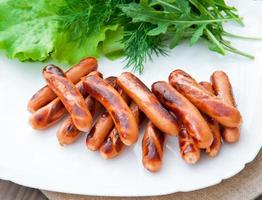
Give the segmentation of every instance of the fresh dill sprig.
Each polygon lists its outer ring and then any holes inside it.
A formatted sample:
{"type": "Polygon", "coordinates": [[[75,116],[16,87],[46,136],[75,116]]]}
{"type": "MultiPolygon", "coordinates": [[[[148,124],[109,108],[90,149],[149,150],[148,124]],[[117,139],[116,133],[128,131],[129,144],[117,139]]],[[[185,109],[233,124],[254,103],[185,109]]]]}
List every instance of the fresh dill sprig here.
{"type": "Polygon", "coordinates": [[[167,50],[165,46],[163,45],[161,36],[150,36],[149,37],[148,32],[153,29],[152,25],[147,23],[140,23],[133,26],[132,26],[131,30],[127,30],[122,41],[124,45],[125,59],[127,63],[124,68],[129,68],[131,67],[133,71],[139,71],[139,73],[142,73],[144,69],[144,64],[148,59],[152,61],[152,55],[154,54],[158,56],[159,55],[167,55],[167,50]]]}
{"type": "MultiPolygon", "coordinates": [[[[68,32],[69,34],[69,40],[74,42],[78,40],[82,41],[88,34],[90,30],[89,24],[88,24],[90,17],[91,9],[90,9],[92,5],[91,5],[89,0],[79,0],[81,1],[75,0],[65,0],[65,5],[58,10],[59,31],[64,32],[68,32]]],[[[81,43],[80,41],[79,46],[81,43]]]]}
{"type": "Polygon", "coordinates": [[[79,42],[80,46],[82,42],[90,33],[98,33],[104,25],[109,23],[113,14],[115,14],[116,5],[123,2],[123,0],[65,0],[65,5],[59,9],[58,14],[59,27],[61,31],[68,32],[70,41],[79,42]]]}

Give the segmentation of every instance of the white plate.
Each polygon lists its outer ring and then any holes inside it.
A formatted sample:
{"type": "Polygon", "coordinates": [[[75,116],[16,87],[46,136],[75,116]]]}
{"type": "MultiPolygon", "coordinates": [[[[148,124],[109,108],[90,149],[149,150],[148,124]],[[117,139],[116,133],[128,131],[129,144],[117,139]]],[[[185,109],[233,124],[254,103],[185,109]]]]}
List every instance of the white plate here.
{"type": "MultiPolygon", "coordinates": [[[[262,142],[261,126],[262,106],[262,42],[234,40],[238,47],[246,51],[250,50],[257,58],[253,61],[233,55],[224,57],[208,51],[204,45],[199,45],[189,48],[186,43],[181,45],[173,51],[169,57],[161,57],[146,65],[144,74],[140,77],[146,84],[150,85],[157,80],[166,80],[169,73],[176,68],[182,68],[198,80],[208,80],[212,72],[218,69],[226,71],[231,79],[236,99],[244,119],[244,123],[241,133],[241,140],[236,144],[232,145],[224,144],[220,154],[214,160],[203,155],[199,163],[193,166],[187,165],[180,157],[176,138],[168,138],[165,150],[164,163],[162,170],[155,174],[150,173],[143,168],[141,161],[141,140],[135,145],[129,148],[118,158],[108,161],[102,159],[99,154],[89,151],[85,146],[85,135],[74,144],[63,148],[59,146],[56,137],[57,126],[41,132],[34,131],[28,124],[29,114],[26,109],[27,102],[31,95],[45,83],[40,74],[44,63],[20,63],[16,61],[6,59],[2,53],[0,63],[0,89],[1,93],[0,102],[0,122],[1,126],[0,137],[0,178],[10,180],[28,186],[47,190],[71,193],[92,195],[129,196],[159,195],[182,191],[190,191],[210,186],[218,183],[222,180],[231,177],[243,169],[245,164],[253,160],[260,149],[262,142]]],[[[241,14],[245,18],[246,28],[240,28],[234,25],[230,25],[230,30],[240,34],[257,35],[262,32],[262,1],[239,1],[235,3],[241,14]]],[[[100,60],[99,67],[105,76],[118,75],[122,72],[122,61],[111,62],[106,60],[100,60]]]]}

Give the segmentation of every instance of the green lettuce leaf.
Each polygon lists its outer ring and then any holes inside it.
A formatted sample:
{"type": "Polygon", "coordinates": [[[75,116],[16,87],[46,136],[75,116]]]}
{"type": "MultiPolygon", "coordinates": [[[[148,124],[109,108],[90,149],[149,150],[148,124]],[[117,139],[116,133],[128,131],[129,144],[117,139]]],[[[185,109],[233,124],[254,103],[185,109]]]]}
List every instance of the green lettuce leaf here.
{"type": "Polygon", "coordinates": [[[121,55],[120,54],[122,46],[118,46],[120,42],[117,40],[123,38],[123,30],[120,30],[119,25],[106,25],[97,31],[93,31],[85,38],[80,41],[70,40],[70,31],[61,31],[59,25],[59,17],[58,12],[65,3],[65,0],[58,0],[54,1],[46,0],[0,0],[0,49],[4,50],[9,58],[16,58],[22,61],[30,60],[37,61],[43,61],[50,57],[62,63],[74,64],[84,57],[90,56],[99,57],[102,53],[107,55],[111,58],[121,55]],[[102,46],[102,51],[99,51],[99,46],[102,46]]]}
{"type": "Polygon", "coordinates": [[[51,1],[47,0],[0,0],[0,49],[4,49],[8,57],[13,58],[17,58],[22,61],[27,60],[37,60],[42,61],[46,59],[54,49],[54,38],[53,36],[57,30],[57,22],[55,18],[58,6],[62,3],[62,0],[51,1]]]}
{"type": "Polygon", "coordinates": [[[106,36],[105,40],[102,45],[102,54],[106,56],[108,58],[112,60],[114,60],[124,55],[124,50],[123,52],[124,46],[125,45],[121,42],[123,39],[124,35],[124,31],[122,26],[121,26],[115,31],[110,30],[106,32],[106,36]]]}
{"type": "MultiPolygon", "coordinates": [[[[118,25],[110,25],[102,27],[99,33],[93,33],[88,36],[85,40],[81,42],[81,45],[73,40],[72,42],[68,41],[68,33],[63,33],[57,34],[57,38],[56,38],[54,51],[52,54],[52,58],[59,61],[63,63],[67,63],[72,64],[77,62],[81,59],[87,56],[99,57],[100,53],[98,49],[99,43],[103,42],[106,38],[106,32],[109,31],[116,31],[118,27],[118,25]]],[[[112,42],[109,43],[112,44],[112,42]]],[[[114,51],[114,49],[111,50],[114,51]]]]}

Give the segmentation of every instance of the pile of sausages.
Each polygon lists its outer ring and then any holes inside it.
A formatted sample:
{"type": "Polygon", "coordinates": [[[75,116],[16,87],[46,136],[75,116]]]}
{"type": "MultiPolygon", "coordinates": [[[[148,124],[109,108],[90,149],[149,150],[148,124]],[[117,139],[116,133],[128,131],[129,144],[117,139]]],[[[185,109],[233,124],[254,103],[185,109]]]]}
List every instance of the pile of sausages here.
{"type": "Polygon", "coordinates": [[[118,156],[124,148],[137,142],[139,135],[139,125],[147,118],[147,122],[142,141],[142,160],[145,168],[153,172],[158,171],[162,165],[165,140],[167,135],[178,136],[181,157],[189,164],[195,164],[200,158],[200,150],[204,150],[209,156],[213,157],[217,155],[221,147],[221,140],[230,143],[238,142],[240,135],[239,128],[242,122],[241,114],[236,107],[229,79],[225,73],[221,71],[214,72],[211,78],[212,84],[208,82],[198,82],[185,72],[181,70],[174,70],[169,77],[169,83],[162,81],[155,82],[150,90],[144,83],[131,73],[125,72],[118,77],[110,77],[103,79],[103,75],[97,71],[97,59],[88,57],[84,59],[65,73],[57,66],[49,65],[43,69],[43,76],[48,84],[38,91],[30,100],[28,104],[28,109],[32,114],[29,121],[33,129],[46,129],[60,120],[68,113],[67,117],[62,124],[57,133],[58,140],[61,145],[69,145],[76,141],[82,133],[87,133],[86,142],[87,147],[93,151],[99,150],[103,158],[108,159],[118,156]]]}

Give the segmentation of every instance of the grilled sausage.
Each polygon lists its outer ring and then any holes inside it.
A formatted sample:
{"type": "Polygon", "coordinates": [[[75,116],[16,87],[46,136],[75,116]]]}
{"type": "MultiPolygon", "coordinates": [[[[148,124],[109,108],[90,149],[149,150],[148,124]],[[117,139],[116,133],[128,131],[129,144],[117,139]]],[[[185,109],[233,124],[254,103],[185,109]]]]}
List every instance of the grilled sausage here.
{"type": "Polygon", "coordinates": [[[41,108],[35,112],[30,116],[29,122],[32,128],[39,130],[47,128],[51,126],[61,119],[66,113],[67,112],[63,104],[60,100],[61,99],[57,98],[45,106],[41,108]]]}
{"type": "Polygon", "coordinates": [[[204,81],[200,82],[199,83],[199,84],[202,88],[203,89],[207,92],[214,94],[214,91],[211,83],[204,81]]]}
{"type": "Polygon", "coordinates": [[[100,115],[91,130],[88,134],[86,138],[86,145],[90,150],[95,151],[99,149],[103,142],[106,137],[112,129],[114,127],[114,123],[113,120],[108,112],[109,111],[104,110],[100,115]]]}
{"type": "Polygon", "coordinates": [[[49,88],[53,90],[62,102],[70,115],[73,121],[75,126],[80,130],[84,132],[88,132],[90,129],[92,125],[92,118],[91,114],[86,105],[84,98],[71,81],[67,78],[65,74],[61,69],[56,66],[52,65],[49,65],[45,67],[43,71],[43,75],[46,80],[48,84],[49,88]]]}
{"type": "MultiPolygon", "coordinates": [[[[44,129],[49,127],[61,119],[66,113],[67,112],[63,104],[60,100],[61,99],[57,98],[55,99],[46,105],[34,112],[31,116],[29,120],[29,122],[34,129],[44,129]]],[[[84,98],[88,96],[88,95],[84,89],[83,86],[82,81],[79,81],[76,85],[76,87],[84,98]]]]}
{"type": "MultiPolygon", "coordinates": [[[[93,71],[89,73],[88,76],[90,75],[94,75],[99,77],[102,78],[103,78],[103,74],[101,72],[97,71],[93,71]]],[[[109,82],[113,80],[110,79],[113,77],[108,77],[107,79],[109,82]]],[[[83,84],[82,84],[81,89],[85,91],[86,92],[83,86],[83,84]]],[[[82,83],[82,80],[84,77],[82,77],[81,80],[82,83]]]]}
{"type": "MultiPolygon", "coordinates": [[[[98,70],[97,69],[97,61],[95,58],[89,57],[82,60],[76,65],[69,69],[66,73],[67,77],[75,84],[76,83],[84,76],[88,74],[92,71],[98,70]]],[[[39,91],[34,94],[28,103],[28,109],[30,112],[34,112],[47,104],[56,98],[58,96],[47,86],[43,87],[39,91]]]]}
{"type": "Polygon", "coordinates": [[[174,87],[194,104],[197,108],[211,117],[216,120],[223,125],[227,127],[238,127],[242,121],[240,113],[235,107],[224,102],[219,98],[203,89],[190,75],[181,70],[175,70],[170,74],[169,79],[170,84],[174,87]]]}
{"type": "MultiPolygon", "coordinates": [[[[57,137],[60,144],[61,145],[67,145],[71,144],[76,141],[83,132],[77,129],[74,124],[71,117],[69,116],[63,123],[59,129],[57,133],[57,137]]],[[[87,106],[92,116],[94,117],[95,114],[100,112],[101,108],[101,105],[95,100],[90,96],[88,96],[85,100],[87,106]]],[[[103,76],[101,73],[97,72],[91,72],[90,75],[94,75],[98,76],[102,78],[103,76]]],[[[111,77],[110,77],[106,79],[109,83],[113,82],[113,81],[111,77]]]]}
{"type": "Polygon", "coordinates": [[[165,134],[164,134],[150,121],[149,121],[146,128],[142,141],[142,161],[145,168],[150,171],[153,172],[159,171],[162,165],[163,157],[164,146],[165,138],[165,134]]]}
{"type": "Polygon", "coordinates": [[[118,131],[122,142],[126,145],[131,145],[137,141],[139,132],[137,123],[129,108],[127,104],[121,96],[115,89],[100,78],[95,76],[88,76],[83,80],[83,84],[87,92],[103,105],[109,113],[113,120],[116,127],[118,131]]]}
{"type": "Polygon", "coordinates": [[[188,132],[186,128],[182,126],[181,126],[178,138],[179,143],[180,153],[181,157],[187,162],[185,163],[191,164],[195,164],[200,158],[200,150],[197,146],[194,140],[188,132]]]}
{"type": "Polygon", "coordinates": [[[160,102],[173,112],[182,122],[189,133],[197,142],[198,148],[208,148],[212,144],[213,138],[212,133],[207,123],[204,119],[201,114],[195,106],[181,94],[169,84],[163,81],[159,81],[152,85],[152,92],[156,95],[160,102]]]}
{"type": "Polygon", "coordinates": [[[221,136],[219,123],[212,118],[206,115],[204,115],[204,117],[206,120],[212,132],[214,138],[212,143],[210,147],[206,149],[207,154],[211,157],[215,157],[220,151],[221,147],[221,136]]]}
{"type": "MultiPolygon", "coordinates": [[[[236,107],[236,106],[232,90],[232,85],[231,87],[230,81],[228,77],[225,72],[219,71],[215,71],[211,77],[211,78],[213,85],[214,90],[216,95],[224,101],[224,102],[236,107]]],[[[238,141],[240,137],[240,128],[238,127],[232,128],[224,127],[222,131],[222,136],[224,141],[230,143],[234,143],[238,141]]]]}
{"type": "MultiPolygon", "coordinates": [[[[69,116],[62,124],[59,129],[57,133],[57,137],[59,142],[61,146],[71,144],[77,140],[82,133],[81,131],[77,129],[73,122],[71,117],[69,116]]],[[[85,100],[87,106],[92,116],[99,112],[100,108],[100,107],[96,101],[90,96],[88,96],[85,100]]]]}
{"type": "MultiPolygon", "coordinates": [[[[212,143],[210,147],[206,149],[207,154],[212,157],[215,157],[219,152],[221,148],[221,137],[219,123],[210,117],[204,114],[203,115],[203,116],[206,120],[212,132],[214,138],[212,143]]],[[[212,93],[214,93],[212,86],[209,82],[200,82],[199,84],[206,90],[212,93]]]]}
{"type": "MultiPolygon", "coordinates": [[[[113,129],[107,137],[104,142],[100,148],[100,152],[101,156],[105,159],[111,159],[117,156],[122,152],[125,147],[124,143],[121,140],[118,132],[116,128],[113,128],[113,129]]],[[[141,113],[138,106],[133,102],[132,102],[130,106],[130,109],[134,116],[137,122],[137,124],[140,124],[142,120],[141,113]]]]}
{"type": "MultiPolygon", "coordinates": [[[[112,129],[113,129],[114,125],[114,124],[113,120],[108,112],[109,111],[104,110],[98,118],[96,122],[92,128],[89,134],[87,135],[86,142],[87,147],[91,150],[94,151],[98,150],[103,143],[105,139],[109,134],[112,129]]],[[[116,83],[116,79],[114,76],[114,81],[111,82],[111,84],[109,83],[112,87],[117,88],[117,89],[119,93],[126,102],[128,103],[129,99],[123,92],[119,87],[118,89],[116,83]]]]}
{"type": "Polygon", "coordinates": [[[176,120],[171,115],[160,103],[152,92],[148,89],[144,83],[135,76],[132,74],[128,72],[124,72],[117,78],[117,82],[118,84],[124,91],[139,107],[155,126],[163,132],[170,135],[177,135],[178,133],[178,126],[176,120]]]}
{"type": "Polygon", "coordinates": [[[115,157],[121,153],[124,150],[125,144],[121,141],[120,136],[116,128],[113,128],[109,134],[106,138],[99,150],[101,155],[104,159],[111,159],[115,157]]]}

